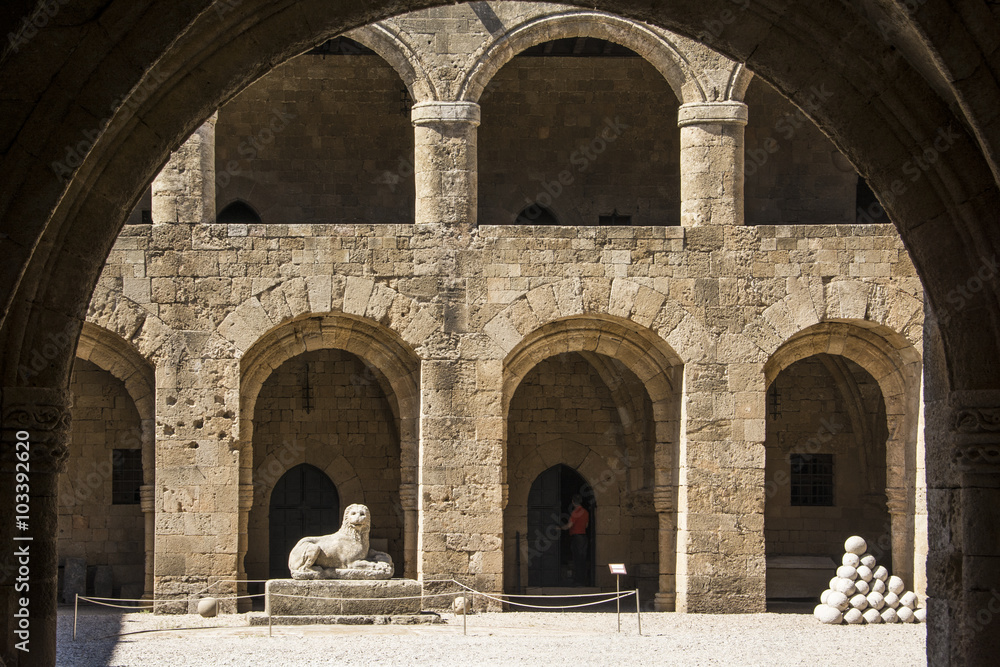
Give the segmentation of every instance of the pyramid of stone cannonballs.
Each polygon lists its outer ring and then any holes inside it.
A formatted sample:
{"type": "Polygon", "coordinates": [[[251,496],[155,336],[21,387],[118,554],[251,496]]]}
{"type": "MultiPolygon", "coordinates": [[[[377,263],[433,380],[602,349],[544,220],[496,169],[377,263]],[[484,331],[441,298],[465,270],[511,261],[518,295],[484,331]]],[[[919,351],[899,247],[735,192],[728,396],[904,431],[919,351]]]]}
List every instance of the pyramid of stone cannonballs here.
{"type": "Polygon", "coordinates": [[[898,576],[890,576],[886,568],[877,564],[875,557],[867,553],[867,542],[859,536],[851,536],[845,543],[845,554],[834,578],[829,581],[829,589],[821,593],[821,603],[814,610],[814,616],[824,624],[866,624],[909,622],[919,623],[926,621],[926,608],[918,608],[918,598],[912,591],[904,592],[904,583],[898,576]]]}

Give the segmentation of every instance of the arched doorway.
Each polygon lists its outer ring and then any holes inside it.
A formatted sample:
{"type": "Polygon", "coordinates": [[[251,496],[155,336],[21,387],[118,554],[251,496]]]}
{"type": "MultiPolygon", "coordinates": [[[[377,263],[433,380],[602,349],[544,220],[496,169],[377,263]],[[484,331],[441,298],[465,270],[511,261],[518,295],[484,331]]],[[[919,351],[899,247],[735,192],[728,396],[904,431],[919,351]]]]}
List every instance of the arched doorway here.
{"type": "Polygon", "coordinates": [[[320,469],[308,464],[301,464],[292,468],[278,480],[272,493],[269,508],[269,578],[287,578],[290,574],[287,566],[288,554],[298,540],[305,536],[334,533],[340,526],[340,502],[336,486],[320,469]]]}
{"type": "Polygon", "coordinates": [[[542,472],[532,484],[529,492],[527,513],[528,527],[527,536],[532,557],[528,564],[528,586],[533,587],[563,587],[578,584],[589,586],[594,584],[595,562],[595,506],[593,490],[583,477],[574,469],[562,464],[558,464],[542,472]],[[586,576],[579,582],[575,582],[573,575],[573,556],[569,532],[562,529],[569,517],[571,501],[578,493],[583,499],[582,505],[591,514],[587,531],[588,547],[583,571],[586,576]]]}

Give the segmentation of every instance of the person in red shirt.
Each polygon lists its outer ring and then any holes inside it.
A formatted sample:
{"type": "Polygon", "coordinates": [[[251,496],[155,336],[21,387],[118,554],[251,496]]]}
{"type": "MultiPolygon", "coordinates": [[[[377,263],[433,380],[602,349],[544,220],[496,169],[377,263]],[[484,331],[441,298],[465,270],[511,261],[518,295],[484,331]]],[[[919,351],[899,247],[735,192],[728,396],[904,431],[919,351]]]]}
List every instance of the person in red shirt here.
{"type": "Polygon", "coordinates": [[[582,498],[581,494],[575,494],[570,505],[570,518],[563,528],[568,531],[573,562],[573,581],[575,586],[584,586],[589,584],[587,569],[589,539],[587,533],[589,525],[589,513],[582,505],[582,498]]]}

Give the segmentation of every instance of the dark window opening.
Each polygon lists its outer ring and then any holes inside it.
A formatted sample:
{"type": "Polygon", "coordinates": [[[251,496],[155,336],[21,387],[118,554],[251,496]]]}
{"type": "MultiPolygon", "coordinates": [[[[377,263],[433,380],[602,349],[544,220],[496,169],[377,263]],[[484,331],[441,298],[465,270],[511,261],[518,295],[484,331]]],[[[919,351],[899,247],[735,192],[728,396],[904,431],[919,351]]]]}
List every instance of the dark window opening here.
{"type": "Polygon", "coordinates": [[[631,215],[619,214],[616,209],[609,215],[599,215],[599,225],[604,226],[631,226],[631,215]]]}
{"type": "Polygon", "coordinates": [[[218,224],[261,224],[262,221],[258,213],[248,204],[242,201],[237,200],[228,205],[220,211],[217,217],[218,224]]]}
{"type": "Polygon", "coordinates": [[[790,481],[792,506],[834,506],[833,481],[833,454],[800,454],[792,453],[790,457],[791,469],[790,481]]]}
{"type": "Polygon", "coordinates": [[[890,221],[884,209],[879,202],[874,192],[865,179],[859,176],[858,179],[856,193],[856,224],[888,224],[890,221]]]}
{"type": "Polygon", "coordinates": [[[584,37],[571,37],[546,42],[526,49],[518,54],[519,57],[533,57],[548,56],[571,57],[639,57],[637,53],[626,47],[606,40],[584,37]]]}
{"type": "Polygon", "coordinates": [[[376,55],[374,51],[355,41],[345,37],[336,37],[321,44],[306,52],[307,55],[333,56],[376,55]]]}
{"type": "Polygon", "coordinates": [[[113,453],[112,488],[112,504],[118,505],[127,504],[140,504],[140,488],[143,484],[142,453],[140,449],[114,449],[113,453]]]}
{"type": "Polygon", "coordinates": [[[152,224],[153,222],[151,210],[147,209],[143,209],[141,212],[141,224],[152,224]]]}
{"type": "Polygon", "coordinates": [[[522,225],[558,225],[559,221],[553,212],[545,206],[536,203],[527,207],[520,212],[515,220],[515,224],[522,225]]]}

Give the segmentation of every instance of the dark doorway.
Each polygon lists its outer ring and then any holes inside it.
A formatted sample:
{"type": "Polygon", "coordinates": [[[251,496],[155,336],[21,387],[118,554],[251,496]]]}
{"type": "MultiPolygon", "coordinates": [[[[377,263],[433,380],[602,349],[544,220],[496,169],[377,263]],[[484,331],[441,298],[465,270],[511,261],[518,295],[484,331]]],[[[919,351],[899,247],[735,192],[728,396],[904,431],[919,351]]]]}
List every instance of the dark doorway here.
{"type": "Polygon", "coordinates": [[[287,564],[289,553],[299,539],[306,536],[330,534],[338,529],[341,522],[339,496],[335,485],[320,469],[308,464],[301,464],[286,472],[278,481],[272,492],[269,509],[269,578],[288,578],[290,574],[287,564]]]}
{"type": "Polygon", "coordinates": [[[573,564],[569,532],[561,529],[568,519],[570,505],[574,494],[580,494],[583,498],[583,507],[591,514],[587,531],[588,543],[585,585],[592,586],[594,581],[595,545],[595,509],[592,490],[583,477],[570,467],[561,464],[552,467],[540,474],[533,483],[529,492],[527,514],[527,533],[532,557],[528,565],[528,585],[532,587],[565,587],[574,585],[572,573],[573,564]]]}

